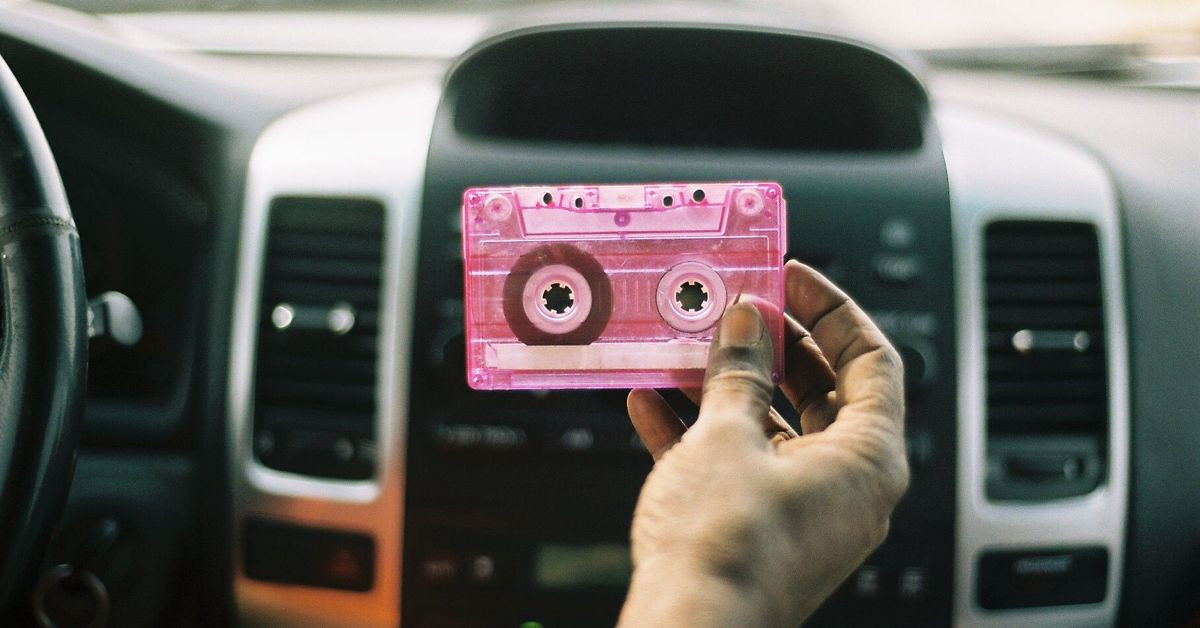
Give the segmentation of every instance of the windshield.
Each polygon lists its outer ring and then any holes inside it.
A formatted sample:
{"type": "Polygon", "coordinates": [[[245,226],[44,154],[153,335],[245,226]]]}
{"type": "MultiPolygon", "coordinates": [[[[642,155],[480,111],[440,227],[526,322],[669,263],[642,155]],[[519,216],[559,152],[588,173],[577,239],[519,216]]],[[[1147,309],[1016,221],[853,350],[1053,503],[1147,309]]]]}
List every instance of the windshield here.
{"type": "MultiPolygon", "coordinates": [[[[741,0],[736,2],[712,1],[700,4],[730,5],[800,27],[825,25],[902,49],[940,49],[994,47],[1077,46],[1103,44],[1128,44],[1151,45],[1165,53],[1194,54],[1200,49],[1200,3],[1195,0],[1055,0],[1051,2],[1005,2],[997,0],[741,0]]],[[[262,12],[479,13],[492,14],[535,5],[582,5],[601,9],[610,5],[608,0],[540,2],[536,0],[411,0],[407,2],[392,0],[47,0],[52,3],[91,13],[215,12],[220,11],[262,12]]],[[[673,3],[654,3],[670,9],[673,3]]]]}

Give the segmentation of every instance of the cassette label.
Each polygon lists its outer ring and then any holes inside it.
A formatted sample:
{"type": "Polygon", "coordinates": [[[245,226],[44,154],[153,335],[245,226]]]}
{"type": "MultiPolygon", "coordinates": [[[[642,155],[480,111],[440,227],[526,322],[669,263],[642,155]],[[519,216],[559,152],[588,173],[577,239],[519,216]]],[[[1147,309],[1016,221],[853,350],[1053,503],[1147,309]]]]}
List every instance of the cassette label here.
{"type": "Polygon", "coordinates": [[[782,369],[783,305],[782,263],[786,247],[786,204],[779,184],[766,182],[536,186],[471,188],[462,197],[467,372],[468,384],[477,389],[538,389],[700,386],[710,341],[725,308],[736,299],[752,299],[759,303],[775,346],[774,375],[777,381],[782,369]]]}

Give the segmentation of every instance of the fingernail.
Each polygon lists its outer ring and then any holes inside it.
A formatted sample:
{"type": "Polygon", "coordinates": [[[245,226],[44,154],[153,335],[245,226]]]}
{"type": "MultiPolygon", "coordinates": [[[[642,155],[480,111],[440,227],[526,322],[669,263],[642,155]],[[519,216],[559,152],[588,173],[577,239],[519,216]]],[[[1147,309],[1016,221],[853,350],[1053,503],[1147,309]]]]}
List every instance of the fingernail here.
{"type": "Polygon", "coordinates": [[[751,303],[740,303],[729,308],[722,319],[718,334],[720,345],[725,347],[738,346],[752,346],[760,342],[763,335],[763,327],[761,317],[756,308],[751,303]]]}

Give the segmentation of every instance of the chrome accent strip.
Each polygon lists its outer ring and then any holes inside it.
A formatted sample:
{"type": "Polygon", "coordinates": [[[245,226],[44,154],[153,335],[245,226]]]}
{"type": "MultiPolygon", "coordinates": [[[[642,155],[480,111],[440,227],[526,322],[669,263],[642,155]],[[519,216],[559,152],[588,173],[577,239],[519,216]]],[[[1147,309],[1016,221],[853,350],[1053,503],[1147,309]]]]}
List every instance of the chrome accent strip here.
{"type": "Polygon", "coordinates": [[[326,626],[393,626],[399,623],[404,480],[410,352],[418,232],[426,157],[441,88],[435,82],[419,81],[327,101],[288,114],[271,125],[258,139],[250,160],[239,256],[231,344],[228,439],[234,532],[234,588],[238,617],[250,625],[326,626]],[[378,456],[376,479],[366,481],[345,481],[314,478],[269,469],[254,461],[251,448],[254,363],[268,206],[279,194],[372,198],[384,204],[386,232],[379,343],[377,432],[378,456]],[[372,534],[376,543],[376,586],[364,593],[269,583],[248,579],[241,570],[241,525],[247,516],[259,516],[297,524],[329,527],[372,534]]]}
{"type": "Polygon", "coordinates": [[[1113,624],[1117,620],[1125,534],[1129,457],[1129,395],[1128,346],[1118,205],[1112,182],[1101,164],[1084,150],[1052,136],[1008,120],[952,106],[940,106],[935,115],[942,133],[952,201],[959,334],[958,471],[954,619],[956,626],[1096,626],[1113,624]],[[1095,223],[1099,235],[1110,393],[1108,481],[1086,496],[1038,504],[991,503],[985,496],[985,365],[983,229],[995,219],[1074,220],[1095,223]],[[976,566],[981,551],[996,548],[1052,548],[1078,544],[1107,546],[1110,555],[1108,595],[1098,604],[998,611],[984,610],[975,603],[976,566]]]}

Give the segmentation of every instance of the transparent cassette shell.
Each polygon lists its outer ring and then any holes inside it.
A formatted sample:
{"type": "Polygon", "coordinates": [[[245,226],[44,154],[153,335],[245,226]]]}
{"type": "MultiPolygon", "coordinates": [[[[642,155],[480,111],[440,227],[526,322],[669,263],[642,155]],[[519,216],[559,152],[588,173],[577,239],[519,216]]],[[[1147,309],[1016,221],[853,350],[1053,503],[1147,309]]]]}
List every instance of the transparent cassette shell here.
{"type": "Polygon", "coordinates": [[[536,186],[472,188],[464,192],[462,205],[467,369],[468,384],[475,389],[559,389],[700,386],[710,342],[724,309],[736,299],[752,299],[763,313],[775,348],[774,378],[781,377],[784,303],[782,265],[786,247],[786,204],[780,185],[770,182],[536,186]]]}

